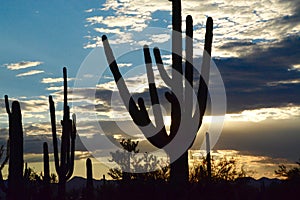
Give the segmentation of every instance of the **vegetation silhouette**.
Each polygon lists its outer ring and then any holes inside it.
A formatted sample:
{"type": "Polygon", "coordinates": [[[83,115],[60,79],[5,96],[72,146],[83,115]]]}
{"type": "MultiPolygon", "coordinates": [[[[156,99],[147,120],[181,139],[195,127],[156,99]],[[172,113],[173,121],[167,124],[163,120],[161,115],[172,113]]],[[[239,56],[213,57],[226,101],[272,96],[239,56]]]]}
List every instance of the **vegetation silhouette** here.
{"type": "Polygon", "coordinates": [[[297,166],[289,169],[283,164],[279,165],[277,170],[275,170],[275,173],[277,176],[286,178],[286,180],[293,182],[299,182],[300,184],[300,158],[299,161],[296,162],[297,166]]]}
{"type": "Polygon", "coordinates": [[[147,153],[143,153],[142,155],[138,154],[139,150],[137,149],[138,141],[135,142],[130,139],[121,139],[120,143],[124,150],[123,152],[119,150],[115,152],[111,152],[111,158],[110,162],[114,162],[118,164],[120,168],[117,167],[109,169],[108,175],[110,175],[112,179],[117,180],[121,180],[125,185],[131,181],[150,182],[160,182],[169,180],[169,168],[161,158],[160,160],[157,156],[147,153]]]}
{"type": "MultiPolygon", "coordinates": [[[[170,157],[170,166],[155,156],[148,153],[137,156],[139,143],[130,139],[124,139],[119,142],[125,151],[111,152],[111,162],[115,162],[121,167],[109,169],[108,173],[114,181],[106,180],[104,175],[99,187],[93,177],[93,168],[91,158],[86,159],[86,177],[85,184],[79,190],[67,191],[65,187],[73,174],[75,158],[75,143],[77,131],[75,114],[70,120],[70,110],[68,103],[67,69],[63,67],[63,74],[64,96],[61,144],[60,157],[59,154],[55,110],[53,98],[49,95],[49,106],[52,130],[53,148],[55,167],[58,178],[58,184],[55,174],[50,174],[48,144],[43,142],[43,173],[39,174],[26,164],[24,169],[23,134],[21,107],[19,101],[13,101],[11,109],[7,95],[5,95],[5,105],[9,123],[7,146],[0,146],[0,188],[5,193],[8,200],[31,199],[103,199],[107,200],[122,199],[154,199],[158,200],[179,199],[231,199],[235,200],[242,199],[290,199],[300,197],[300,161],[295,163],[299,166],[289,169],[284,165],[279,165],[279,169],[274,172],[279,176],[287,180],[255,180],[247,175],[243,168],[238,169],[235,158],[229,159],[223,158],[218,161],[211,157],[209,143],[209,134],[206,135],[207,155],[193,169],[189,171],[188,154],[188,148],[179,159],[172,157],[172,153],[167,151],[170,157]],[[2,170],[8,162],[8,180],[3,180],[2,170]],[[145,171],[145,173],[135,173],[145,171]]],[[[155,125],[151,121],[142,98],[138,99],[137,105],[127,88],[119,70],[106,36],[102,37],[108,62],[126,107],[135,123],[141,127],[150,126],[156,135],[151,135],[146,131],[142,131],[151,144],[159,148],[163,148],[171,142],[178,133],[182,120],[196,123],[197,127],[191,134],[194,138],[201,125],[206,108],[208,89],[209,66],[213,33],[213,18],[207,17],[205,40],[202,68],[205,73],[201,73],[197,94],[198,109],[193,113],[192,100],[194,72],[193,59],[193,23],[191,15],[186,17],[186,54],[185,69],[183,73],[182,46],[182,39],[181,0],[172,0],[172,77],[170,78],[164,68],[159,48],[154,48],[154,55],[161,77],[172,90],[164,94],[171,105],[171,124],[169,135],[164,124],[158,96],[152,69],[152,64],[149,47],[144,46],[144,55],[149,83],[151,102],[154,107],[155,125]],[[175,91],[179,91],[178,95],[175,91]]],[[[185,124],[184,128],[190,128],[185,124]]]]}
{"type": "MultiPolygon", "coordinates": [[[[154,48],[155,59],[161,76],[166,85],[170,87],[171,91],[165,93],[165,97],[171,103],[171,121],[170,132],[168,134],[163,121],[162,113],[155,83],[149,47],[144,45],[144,56],[145,60],[151,100],[155,121],[155,126],[150,119],[143,98],[138,98],[138,106],[130,94],[123,78],[120,72],[107,38],[104,34],[102,37],[103,44],[108,64],[112,73],[125,106],[134,122],[141,130],[149,142],[154,146],[160,149],[164,148],[170,159],[170,180],[174,185],[181,186],[188,184],[189,175],[188,158],[188,152],[189,146],[179,157],[175,152],[174,148],[165,148],[180,132],[184,132],[185,138],[192,137],[194,140],[198,131],[201,126],[206,107],[208,91],[207,87],[209,76],[210,61],[213,32],[213,21],[211,17],[207,17],[205,40],[201,73],[199,80],[198,90],[196,94],[198,106],[193,114],[193,92],[194,94],[193,77],[194,70],[193,63],[193,20],[189,14],[186,18],[186,55],[185,72],[183,72],[182,49],[182,35],[181,0],[172,0],[172,77],[169,77],[163,66],[163,64],[159,48],[154,48]],[[190,128],[196,125],[196,128],[190,128]],[[183,76],[185,80],[183,84],[183,76]]],[[[188,145],[192,146],[193,141],[188,145]]]]}

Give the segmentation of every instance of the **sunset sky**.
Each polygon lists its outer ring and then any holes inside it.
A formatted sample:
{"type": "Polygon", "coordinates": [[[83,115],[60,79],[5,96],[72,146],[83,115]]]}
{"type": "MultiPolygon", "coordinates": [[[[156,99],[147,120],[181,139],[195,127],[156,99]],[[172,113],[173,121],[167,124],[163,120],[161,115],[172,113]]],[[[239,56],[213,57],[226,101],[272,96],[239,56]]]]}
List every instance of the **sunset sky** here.
{"type": "MultiPolygon", "coordinates": [[[[112,138],[121,138],[128,134],[142,142],[140,148],[148,151],[152,149],[137,128],[133,125],[125,108],[118,98],[117,91],[106,61],[101,40],[103,34],[107,35],[118,60],[119,65],[131,92],[135,93],[135,97],[144,97],[149,106],[149,99],[142,47],[146,44],[152,48],[161,47],[165,65],[170,64],[171,21],[171,2],[167,0],[73,0],[33,1],[10,0],[0,2],[0,117],[1,143],[5,145],[8,123],[3,98],[6,93],[10,99],[21,101],[25,138],[25,161],[40,171],[42,158],[42,142],[47,141],[52,153],[52,143],[48,99],[48,95],[53,95],[56,105],[57,122],[62,118],[61,106],[62,98],[62,68],[67,67],[68,71],[71,111],[77,114],[79,136],[77,140],[76,154],[77,164],[74,175],[84,176],[84,159],[90,157],[85,148],[89,148],[95,157],[108,156],[104,152],[112,151],[112,138]],[[112,121],[120,121],[117,125],[112,121]]],[[[225,154],[239,159],[241,165],[258,173],[254,177],[266,176],[273,177],[276,166],[280,163],[292,163],[300,158],[300,1],[264,0],[241,1],[219,0],[198,1],[194,0],[182,0],[183,32],[185,28],[185,15],[192,15],[194,22],[194,59],[197,64],[203,48],[206,17],[211,16],[214,20],[214,32],[212,56],[224,83],[227,99],[227,112],[222,133],[213,149],[215,157],[225,154]]],[[[166,107],[165,114],[168,115],[168,107],[163,95],[167,90],[154,65],[155,77],[162,103],[166,107]]],[[[194,147],[195,150],[199,149],[203,140],[203,133],[215,124],[207,117],[194,147]]],[[[96,178],[100,178],[107,168],[102,164],[107,164],[104,159],[96,164],[100,170],[94,173],[96,178]]],[[[217,90],[212,80],[211,88],[217,90]]]]}

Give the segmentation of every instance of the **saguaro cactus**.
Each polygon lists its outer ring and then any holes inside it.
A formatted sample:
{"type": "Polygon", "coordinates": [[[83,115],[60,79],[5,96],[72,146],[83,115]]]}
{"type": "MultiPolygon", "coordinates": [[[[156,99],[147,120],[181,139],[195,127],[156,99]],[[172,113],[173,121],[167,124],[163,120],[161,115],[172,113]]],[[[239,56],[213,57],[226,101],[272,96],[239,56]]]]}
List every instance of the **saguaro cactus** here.
{"type": "Polygon", "coordinates": [[[60,159],[59,161],[58,149],[56,129],[56,123],[55,108],[52,96],[49,96],[50,111],[52,130],[53,144],[54,154],[55,168],[58,175],[59,183],[58,194],[60,198],[64,198],[65,194],[65,189],[66,181],[72,176],[74,168],[75,141],[76,137],[76,117],[74,113],[71,121],[70,117],[70,113],[68,104],[67,100],[67,69],[63,67],[64,91],[64,98],[63,115],[63,119],[61,122],[62,127],[61,146],[60,159]]]}
{"type": "Polygon", "coordinates": [[[50,176],[49,159],[48,146],[47,142],[44,142],[43,145],[43,159],[44,171],[43,182],[44,186],[42,192],[43,198],[46,200],[51,199],[50,186],[50,176]]]}
{"type": "Polygon", "coordinates": [[[9,121],[9,146],[10,152],[9,164],[8,187],[8,199],[17,199],[24,196],[24,189],[23,170],[23,166],[24,162],[23,157],[23,137],[22,118],[20,105],[18,101],[12,101],[12,111],[9,105],[8,97],[9,96],[5,95],[5,100],[6,110],[8,115],[9,121]]]}
{"type": "Polygon", "coordinates": [[[93,177],[92,166],[92,162],[90,158],[87,158],[86,163],[86,179],[87,177],[86,186],[86,195],[87,199],[93,199],[93,188],[94,190],[93,181],[93,177]]]}
{"type": "Polygon", "coordinates": [[[210,145],[210,139],[208,131],[206,134],[206,150],[207,154],[206,156],[207,170],[208,180],[210,180],[212,175],[211,166],[211,160],[210,145]]]}
{"type": "Polygon", "coordinates": [[[43,180],[45,185],[51,184],[50,183],[50,176],[49,161],[48,146],[47,142],[44,142],[43,145],[43,160],[44,164],[43,162],[44,166],[44,176],[43,180]]]}
{"type": "Polygon", "coordinates": [[[183,72],[182,59],[182,32],[181,27],[182,23],[181,16],[181,0],[172,0],[172,9],[173,13],[172,18],[172,77],[170,77],[164,68],[160,52],[158,48],[154,48],[154,55],[159,72],[166,85],[170,87],[171,91],[164,94],[171,105],[171,120],[170,133],[168,134],[163,123],[163,118],[161,109],[159,105],[159,100],[153,74],[151,57],[149,47],[144,45],[144,54],[149,85],[149,89],[155,121],[155,125],[151,122],[143,98],[138,98],[138,106],[130,94],[123,78],[119,70],[111,48],[105,35],[102,36],[102,39],[107,60],[111,71],[113,75],[122,99],[133,120],[139,127],[150,143],[158,148],[164,148],[166,152],[170,157],[171,164],[170,181],[177,184],[187,184],[189,175],[188,158],[188,147],[179,158],[171,151],[176,151],[176,147],[165,148],[177,135],[184,140],[189,137],[192,137],[192,142],[187,145],[191,146],[196,135],[201,125],[206,108],[208,89],[209,74],[212,37],[213,21],[211,17],[207,18],[205,40],[201,73],[198,90],[196,93],[198,105],[193,113],[193,94],[194,90],[193,81],[193,26],[193,21],[191,16],[187,16],[186,21],[186,53],[185,72],[183,72]],[[186,138],[181,137],[183,132],[186,138]],[[190,126],[197,127],[191,129],[190,126]],[[183,75],[185,79],[183,83],[183,75]]]}
{"type": "Polygon", "coordinates": [[[87,189],[92,189],[93,187],[93,179],[92,166],[92,162],[90,158],[87,158],[86,163],[86,171],[87,179],[87,183],[86,185],[87,189]]]}

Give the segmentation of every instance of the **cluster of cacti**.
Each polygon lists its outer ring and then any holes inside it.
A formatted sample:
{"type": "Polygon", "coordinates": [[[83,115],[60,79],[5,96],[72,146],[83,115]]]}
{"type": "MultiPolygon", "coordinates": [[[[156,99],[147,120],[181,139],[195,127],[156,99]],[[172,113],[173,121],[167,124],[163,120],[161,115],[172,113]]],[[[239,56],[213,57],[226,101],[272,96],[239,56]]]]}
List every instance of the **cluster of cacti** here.
{"type": "MultiPolygon", "coordinates": [[[[187,127],[181,127],[181,130],[189,130],[189,125],[180,123],[183,121],[188,122],[196,126],[192,133],[185,133],[194,139],[201,125],[206,108],[208,89],[207,85],[208,83],[212,38],[213,21],[210,17],[207,19],[206,28],[205,41],[201,73],[197,94],[197,100],[198,106],[193,114],[193,56],[193,24],[191,15],[186,17],[186,54],[185,73],[183,73],[182,58],[182,33],[181,26],[182,22],[181,15],[181,0],[172,0],[172,10],[173,11],[172,20],[172,77],[169,77],[164,67],[159,49],[155,47],[154,51],[155,59],[161,76],[165,83],[170,87],[171,91],[164,94],[171,105],[171,120],[170,133],[168,134],[165,127],[161,110],[159,100],[155,83],[150,52],[148,46],[144,46],[144,54],[149,85],[149,89],[155,121],[155,125],[151,121],[143,99],[139,97],[137,105],[130,93],[120,72],[111,48],[105,35],[102,36],[102,39],[108,64],[113,75],[122,99],[135,124],[138,125],[141,130],[151,144],[158,148],[163,148],[170,143],[177,134],[180,127],[185,125],[187,127]],[[185,79],[185,85],[183,82],[183,76],[185,79]]],[[[170,177],[171,182],[175,183],[184,184],[188,182],[189,173],[188,158],[188,149],[179,157],[173,157],[171,151],[164,149],[170,157],[171,166],[170,177]]]]}
{"type": "Polygon", "coordinates": [[[50,111],[52,131],[53,143],[54,158],[55,164],[55,168],[58,175],[59,182],[59,186],[58,193],[59,197],[64,198],[65,194],[67,180],[71,178],[74,168],[75,145],[76,133],[76,118],[74,113],[71,120],[70,117],[70,112],[68,104],[67,89],[67,72],[66,68],[63,68],[64,90],[63,118],[61,122],[62,128],[61,145],[60,158],[59,160],[58,146],[56,130],[56,124],[55,107],[54,102],[51,95],[49,97],[50,111]]]}

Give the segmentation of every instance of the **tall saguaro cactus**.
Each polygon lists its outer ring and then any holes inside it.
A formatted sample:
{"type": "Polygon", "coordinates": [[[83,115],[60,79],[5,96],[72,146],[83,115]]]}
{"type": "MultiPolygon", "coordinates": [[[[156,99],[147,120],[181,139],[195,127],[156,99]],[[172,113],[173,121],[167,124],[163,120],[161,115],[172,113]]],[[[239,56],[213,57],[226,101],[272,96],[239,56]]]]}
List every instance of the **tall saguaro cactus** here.
{"type": "Polygon", "coordinates": [[[171,123],[169,135],[164,124],[158,96],[153,74],[152,63],[149,47],[144,45],[144,54],[149,85],[149,90],[154,113],[155,125],[151,121],[144,102],[142,98],[138,99],[137,105],[130,93],[120,72],[111,48],[105,35],[102,36],[102,39],[107,60],[111,71],[113,75],[122,99],[131,117],[135,123],[141,130],[151,144],[158,148],[164,148],[166,152],[170,157],[171,164],[170,181],[176,184],[187,184],[189,175],[188,158],[188,149],[192,144],[197,133],[201,125],[206,108],[208,89],[211,49],[213,33],[213,21],[210,16],[207,20],[206,27],[205,42],[203,56],[201,72],[198,89],[196,92],[197,100],[197,106],[193,113],[193,94],[194,90],[193,81],[194,77],[193,56],[193,21],[191,16],[186,17],[186,51],[185,71],[183,71],[182,50],[182,32],[181,28],[182,24],[181,13],[181,0],[172,0],[172,77],[170,77],[164,68],[160,52],[158,48],[154,48],[154,54],[157,66],[162,79],[172,91],[164,94],[171,105],[171,123]],[[176,136],[184,140],[192,136],[192,141],[186,146],[188,146],[180,156],[176,155],[171,151],[176,151],[176,147],[166,148],[176,136]],[[190,128],[191,125],[196,128],[190,128]]]}
{"type": "Polygon", "coordinates": [[[70,117],[70,111],[67,100],[67,69],[63,67],[64,91],[63,117],[61,121],[62,128],[61,145],[60,158],[59,160],[58,146],[56,130],[56,122],[55,109],[54,102],[52,96],[49,96],[50,111],[52,130],[53,144],[54,154],[55,168],[58,175],[59,183],[58,193],[59,197],[63,199],[65,195],[65,189],[66,181],[72,176],[74,168],[75,141],[76,137],[76,117],[74,113],[71,120],[70,117]]]}
{"type": "Polygon", "coordinates": [[[8,187],[8,199],[19,199],[20,197],[24,197],[24,189],[23,170],[23,166],[24,162],[23,157],[23,137],[22,118],[20,105],[18,101],[13,101],[11,111],[9,104],[8,97],[9,96],[5,95],[5,100],[6,110],[8,115],[9,121],[9,153],[10,155],[9,160],[9,164],[8,187]]]}

